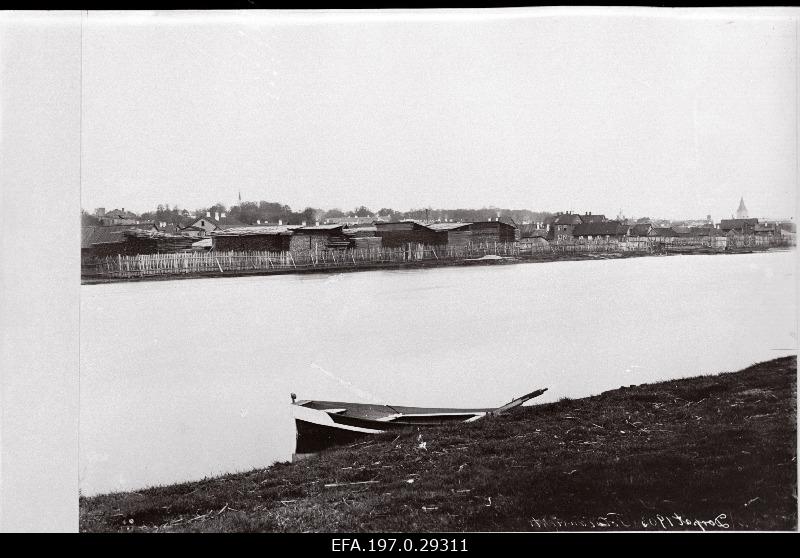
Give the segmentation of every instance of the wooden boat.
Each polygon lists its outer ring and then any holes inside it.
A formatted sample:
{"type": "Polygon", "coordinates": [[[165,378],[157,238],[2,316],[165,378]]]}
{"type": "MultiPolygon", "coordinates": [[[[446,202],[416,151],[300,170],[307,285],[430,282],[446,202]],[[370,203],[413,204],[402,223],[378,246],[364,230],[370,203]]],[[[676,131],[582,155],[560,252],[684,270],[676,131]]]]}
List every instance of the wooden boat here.
{"type": "Polygon", "coordinates": [[[292,393],[292,407],[296,428],[296,443],[295,458],[315,453],[333,446],[350,443],[367,436],[407,428],[446,424],[454,422],[472,422],[487,416],[499,415],[521,405],[527,401],[543,394],[548,388],[544,388],[529,393],[497,408],[429,408],[357,403],[311,400],[296,400],[296,396],[292,393]]]}

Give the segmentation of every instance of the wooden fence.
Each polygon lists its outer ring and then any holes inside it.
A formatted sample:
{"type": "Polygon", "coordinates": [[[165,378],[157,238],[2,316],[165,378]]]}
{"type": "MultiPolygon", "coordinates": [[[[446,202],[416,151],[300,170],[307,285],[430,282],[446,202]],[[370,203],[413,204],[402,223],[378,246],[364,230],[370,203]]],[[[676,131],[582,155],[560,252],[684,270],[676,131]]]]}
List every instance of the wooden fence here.
{"type": "MultiPolygon", "coordinates": [[[[475,244],[460,247],[411,245],[403,248],[370,247],[343,249],[323,249],[277,252],[258,251],[244,252],[188,252],[107,257],[84,267],[84,276],[121,278],[166,275],[217,273],[348,267],[364,265],[439,260],[463,260],[487,255],[518,256],[531,251],[520,249],[516,243],[498,243],[475,244]]],[[[552,252],[545,245],[545,251],[552,252]]]]}
{"type": "MultiPolygon", "coordinates": [[[[461,261],[480,258],[489,255],[508,257],[558,256],[564,254],[615,253],[633,252],[652,253],[674,243],[657,242],[646,238],[629,238],[624,241],[593,241],[563,244],[529,244],[514,242],[495,242],[471,243],[461,246],[427,246],[419,244],[399,248],[373,247],[274,252],[263,251],[235,252],[202,251],[105,257],[83,266],[82,275],[86,278],[127,278],[190,274],[265,272],[281,270],[300,270],[353,267],[386,264],[431,261],[461,261]]],[[[682,239],[674,245],[704,247],[702,242],[693,243],[682,239]]]]}

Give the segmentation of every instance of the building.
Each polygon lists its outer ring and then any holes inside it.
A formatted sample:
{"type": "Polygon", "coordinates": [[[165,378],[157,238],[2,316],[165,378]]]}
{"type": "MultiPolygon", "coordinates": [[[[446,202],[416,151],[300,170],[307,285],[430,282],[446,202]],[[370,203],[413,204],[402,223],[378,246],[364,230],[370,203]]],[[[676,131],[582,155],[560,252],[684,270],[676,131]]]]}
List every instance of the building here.
{"type": "Polygon", "coordinates": [[[584,223],[578,214],[564,213],[556,216],[551,225],[552,239],[557,243],[570,243],[574,240],[573,231],[576,226],[584,223]]]}
{"type": "Polygon", "coordinates": [[[440,239],[444,238],[446,243],[446,234],[442,234],[421,223],[409,219],[408,221],[375,223],[376,230],[375,235],[381,238],[382,246],[390,248],[402,248],[407,246],[408,244],[439,245],[440,239]]]}
{"type": "Polygon", "coordinates": [[[580,216],[581,222],[585,224],[588,223],[598,223],[607,221],[605,215],[600,214],[594,215],[590,212],[587,212],[580,216]]]}
{"type": "Polygon", "coordinates": [[[652,224],[648,222],[649,223],[638,223],[632,226],[629,233],[633,237],[648,237],[653,228],[652,224]]]}
{"type": "Polygon", "coordinates": [[[281,252],[290,250],[292,230],[298,227],[283,225],[277,226],[249,226],[215,230],[209,233],[212,240],[213,251],[256,251],[281,252]]]}
{"type": "Polygon", "coordinates": [[[573,235],[573,239],[577,240],[595,242],[605,242],[622,240],[628,236],[630,227],[614,220],[615,221],[592,221],[575,225],[572,231],[573,235]]]}
{"type": "Polygon", "coordinates": [[[690,236],[692,240],[696,240],[698,244],[712,247],[713,248],[722,249],[726,248],[728,239],[726,233],[719,229],[712,226],[704,226],[702,227],[692,227],[691,229],[690,236]]]}
{"type": "Polygon", "coordinates": [[[439,246],[464,247],[468,245],[472,242],[473,236],[471,229],[472,223],[456,222],[449,222],[445,223],[434,223],[426,226],[439,233],[437,241],[439,246]]]}
{"type": "Polygon", "coordinates": [[[498,218],[497,220],[470,223],[469,228],[471,232],[471,241],[473,244],[492,243],[501,243],[514,242],[517,240],[518,230],[516,226],[507,221],[502,221],[498,218]]]}
{"type": "Polygon", "coordinates": [[[363,216],[361,217],[352,215],[350,216],[325,218],[324,224],[340,225],[344,226],[349,225],[370,225],[377,220],[381,220],[380,218],[373,216],[363,216]]]}
{"type": "Polygon", "coordinates": [[[105,257],[122,255],[126,256],[146,254],[172,253],[190,250],[195,239],[184,236],[164,233],[154,229],[148,230],[134,228],[121,231],[118,235],[120,239],[115,238],[93,243],[92,248],[95,257],[105,257]]]}
{"type": "Polygon", "coordinates": [[[726,233],[733,231],[733,232],[744,235],[753,234],[755,228],[758,224],[758,219],[754,218],[740,218],[735,219],[722,219],[718,228],[726,233]]]}
{"type": "Polygon", "coordinates": [[[343,229],[343,234],[348,240],[351,248],[380,248],[382,245],[381,238],[376,235],[377,228],[371,225],[369,226],[356,226],[343,229]]]}
{"type": "MultiPolygon", "coordinates": [[[[115,209],[98,216],[101,225],[129,225],[140,224],[141,220],[137,215],[122,208],[123,209],[115,209]]],[[[102,209],[98,207],[98,211],[102,209]]]]}
{"type": "Polygon", "coordinates": [[[648,235],[648,238],[653,241],[660,242],[668,242],[680,236],[681,235],[671,227],[653,227],[648,235]]]}
{"type": "MultiPolygon", "coordinates": [[[[96,245],[112,243],[122,243],[126,240],[123,235],[123,231],[133,230],[158,231],[154,222],[141,222],[136,224],[87,226],[82,227],[81,234],[81,256],[83,260],[98,256],[96,245]]],[[[102,249],[100,253],[105,252],[102,249]]]]}
{"type": "Polygon", "coordinates": [[[248,226],[235,219],[229,217],[224,213],[215,212],[213,218],[209,210],[204,217],[194,218],[184,226],[180,228],[180,233],[197,238],[204,238],[214,231],[230,228],[248,226]]]}
{"type": "Polygon", "coordinates": [[[348,248],[350,244],[349,239],[343,234],[343,225],[339,224],[317,225],[310,226],[303,226],[293,229],[290,241],[290,251],[305,251],[310,250],[315,251],[329,249],[341,249],[348,248]]]}

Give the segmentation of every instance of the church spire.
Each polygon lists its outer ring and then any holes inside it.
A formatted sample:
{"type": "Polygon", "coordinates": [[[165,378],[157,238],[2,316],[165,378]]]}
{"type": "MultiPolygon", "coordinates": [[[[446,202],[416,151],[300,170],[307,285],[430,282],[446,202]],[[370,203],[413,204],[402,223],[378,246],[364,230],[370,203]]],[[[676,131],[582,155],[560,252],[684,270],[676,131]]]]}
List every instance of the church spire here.
{"type": "Polygon", "coordinates": [[[748,217],[748,211],[745,205],[742,197],[740,200],[740,202],[739,206],[737,210],[736,217],[738,219],[747,219],[748,217]]]}

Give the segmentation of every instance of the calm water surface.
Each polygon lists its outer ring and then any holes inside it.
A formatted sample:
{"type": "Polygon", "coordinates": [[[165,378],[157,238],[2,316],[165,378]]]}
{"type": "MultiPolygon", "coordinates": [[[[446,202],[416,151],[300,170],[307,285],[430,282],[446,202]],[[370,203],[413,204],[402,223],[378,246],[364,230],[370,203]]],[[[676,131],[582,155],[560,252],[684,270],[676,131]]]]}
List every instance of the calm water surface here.
{"type": "Polygon", "coordinates": [[[405,271],[376,271],[333,275],[249,277],[81,286],[80,450],[82,494],[87,495],[197,479],[216,474],[262,467],[290,457],[295,442],[289,396],[432,406],[496,406],[535,388],[550,387],[539,402],[589,395],[624,385],[738,369],[755,362],[797,352],[795,252],[779,252],[726,256],[682,256],[405,271]]]}

